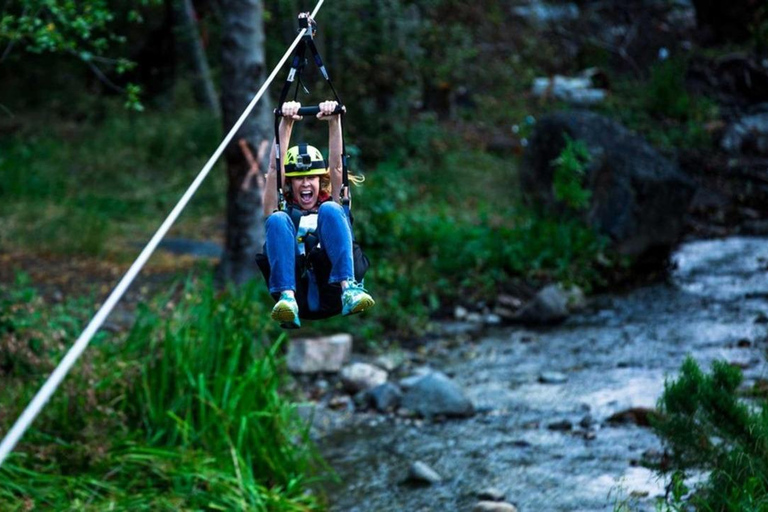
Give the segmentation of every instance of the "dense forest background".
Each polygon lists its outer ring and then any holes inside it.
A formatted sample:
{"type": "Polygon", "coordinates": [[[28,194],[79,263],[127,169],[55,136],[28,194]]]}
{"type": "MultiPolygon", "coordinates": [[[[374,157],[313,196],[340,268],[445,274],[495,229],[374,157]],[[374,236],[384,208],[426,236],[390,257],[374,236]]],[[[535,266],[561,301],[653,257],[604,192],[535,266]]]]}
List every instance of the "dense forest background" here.
{"type": "MultiPolygon", "coordinates": [[[[768,6],[758,1],[642,0],[627,2],[577,2],[413,0],[328,0],[318,15],[317,44],[346,108],[345,133],[352,171],[367,177],[355,194],[356,235],[374,262],[366,283],[379,303],[369,316],[313,324],[308,332],[351,330],[368,350],[418,343],[429,335],[433,321],[452,316],[458,307],[484,314],[500,304],[513,310],[547,284],[556,283],[590,292],[662,276],[669,252],[684,237],[720,236],[731,233],[766,234],[768,129],[760,124],[768,98],[768,6]],[[544,167],[554,169],[544,187],[556,201],[540,201],[530,180],[554,113],[580,116],[584,108],[627,129],[683,175],[691,193],[681,210],[654,210],[658,222],[648,229],[651,250],[634,251],[596,217],[600,188],[589,180],[591,163],[602,158],[576,138],[561,141],[544,167]],[[664,223],[677,226],[670,235],[654,235],[664,223]]],[[[45,376],[229,130],[226,104],[220,103],[231,2],[166,0],[72,2],[49,0],[0,0],[0,336],[1,428],[4,433],[45,376]]],[[[25,510],[52,504],[56,509],[101,510],[105,506],[196,509],[206,507],[302,510],[322,506],[322,495],[304,492],[314,475],[326,472],[291,404],[280,359],[281,333],[264,318],[271,303],[259,279],[238,279],[240,287],[227,287],[217,257],[227,244],[228,200],[243,190],[258,191],[259,179],[233,178],[221,161],[171,232],[175,244],[189,244],[204,257],[175,253],[173,243],[154,257],[88,356],[14,456],[0,471],[0,509],[25,510]]],[[[240,70],[252,79],[271,70],[297,33],[296,14],[313,6],[292,0],[252,2],[263,21],[264,69],[240,70]]],[[[284,68],[252,119],[258,128],[246,134],[253,153],[272,134],[270,112],[288,68],[284,68]]],[[[309,105],[330,97],[330,91],[310,62],[299,99],[309,105]]],[[[295,134],[324,149],[326,136],[308,119],[295,134]]],[[[228,151],[227,161],[246,161],[236,141],[228,151]]]]}

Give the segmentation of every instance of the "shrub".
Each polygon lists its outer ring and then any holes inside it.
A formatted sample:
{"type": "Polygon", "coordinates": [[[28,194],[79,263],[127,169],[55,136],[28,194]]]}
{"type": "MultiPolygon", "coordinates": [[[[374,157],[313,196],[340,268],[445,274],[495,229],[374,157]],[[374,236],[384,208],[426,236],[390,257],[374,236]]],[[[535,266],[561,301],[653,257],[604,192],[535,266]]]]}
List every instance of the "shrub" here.
{"type": "Polygon", "coordinates": [[[666,468],[657,468],[661,473],[670,472],[678,474],[673,481],[680,482],[684,473],[694,470],[710,471],[709,479],[700,492],[691,498],[697,509],[716,511],[755,511],[768,509],[768,411],[764,398],[748,404],[736,394],[743,378],[739,369],[725,362],[714,362],[711,374],[704,374],[692,358],[688,358],[682,365],[679,379],[665,383],[665,390],[659,401],[660,418],[654,422],[654,429],[668,447],[669,463],[666,468]]]}

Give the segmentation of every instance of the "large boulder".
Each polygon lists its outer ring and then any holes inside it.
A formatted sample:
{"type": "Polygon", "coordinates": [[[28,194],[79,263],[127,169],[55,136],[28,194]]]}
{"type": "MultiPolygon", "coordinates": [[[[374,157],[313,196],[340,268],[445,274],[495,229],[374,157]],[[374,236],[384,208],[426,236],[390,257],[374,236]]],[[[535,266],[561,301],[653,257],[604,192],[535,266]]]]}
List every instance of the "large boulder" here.
{"type": "Polygon", "coordinates": [[[681,237],[689,203],[695,190],[692,180],[679,170],[676,164],[661,155],[642,138],[616,122],[603,116],[587,111],[556,112],[543,117],[537,124],[523,159],[521,174],[521,186],[525,198],[549,211],[565,213],[565,207],[556,201],[553,191],[554,167],[552,163],[562,152],[566,144],[564,134],[585,144],[591,157],[585,168],[584,186],[591,191],[590,205],[583,213],[584,220],[611,239],[614,247],[619,253],[630,257],[637,263],[652,264],[666,262],[667,257],[681,237]]]}

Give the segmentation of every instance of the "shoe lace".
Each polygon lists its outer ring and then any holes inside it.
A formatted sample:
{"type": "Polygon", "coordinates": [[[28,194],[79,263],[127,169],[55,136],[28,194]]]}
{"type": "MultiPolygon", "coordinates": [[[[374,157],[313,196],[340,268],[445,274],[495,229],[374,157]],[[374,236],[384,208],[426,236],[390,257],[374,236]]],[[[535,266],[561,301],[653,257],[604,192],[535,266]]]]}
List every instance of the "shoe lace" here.
{"type": "Polygon", "coordinates": [[[363,292],[367,293],[367,290],[363,287],[362,283],[360,283],[355,280],[352,280],[348,282],[348,286],[347,287],[346,292],[363,292]]]}

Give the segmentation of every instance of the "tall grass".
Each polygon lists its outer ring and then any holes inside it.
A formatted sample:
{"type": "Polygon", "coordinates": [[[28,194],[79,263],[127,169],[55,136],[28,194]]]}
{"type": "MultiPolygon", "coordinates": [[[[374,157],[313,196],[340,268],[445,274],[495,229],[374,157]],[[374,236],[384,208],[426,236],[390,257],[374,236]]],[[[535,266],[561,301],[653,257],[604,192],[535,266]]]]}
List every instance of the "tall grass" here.
{"type": "MultiPolygon", "coordinates": [[[[58,510],[318,510],[321,499],[307,492],[308,484],[326,470],[308,437],[308,424],[297,417],[296,406],[284,393],[285,373],[275,332],[266,322],[265,302],[254,288],[216,293],[210,277],[188,280],[178,291],[140,309],[135,325],[125,339],[100,337],[72,373],[11,457],[0,469],[0,510],[28,510],[34,508],[58,510]]],[[[20,284],[0,289],[0,296],[7,297],[0,320],[4,345],[23,348],[2,353],[0,373],[4,388],[0,398],[0,430],[6,431],[65,348],[64,340],[74,338],[56,328],[64,318],[78,320],[67,325],[78,332],[90,311],[79,304],[68,304],[64,311],[54,311],[30,287],[20,284]]]]}
{"type": "Polygon", "coordinates": [[[232,457],[233,470],[237,473],[249,472],[257,481],[267,481],[285,487],[298,477],[309,472],[313,456],[306,426],[299,428],[294,406],[279,395],[285,372],[280,372],[279,353],[280,341],[271,345],[264,333],[271,327],[265,324],[269,317],[255,290],[257,283],[252,283],[240,292],[227,291],[218,296],[211,282],[202,284],[188,283],[183,293],[184,307],[175,311],[160,330],[148,335],[158,323],[156,315],[144,307],[126,343],[127,353],[141,357],[142,365],[136,384],[129,392],[125,400],[127,416],[142,425],[149,442],[199,449],[232,457]]]}
{"type": "MultiPolygon", "coordinates": [[[[0,242],[0,246],[100,256],[113,250],[120,243],[154,227],[178,199],[218,141],[219,128],[217,119],[191,109],[179,109],[173,113],[153,112],[139,117],[112,107],[108,108],[104,118],[75,123],[30,117],[16,134],[0,139],[0,242]]],[[[198,195],[188,215],[199,215],[222,211],[224,203],[224,172],[214,172],[208,185],[198,195]]]]}

